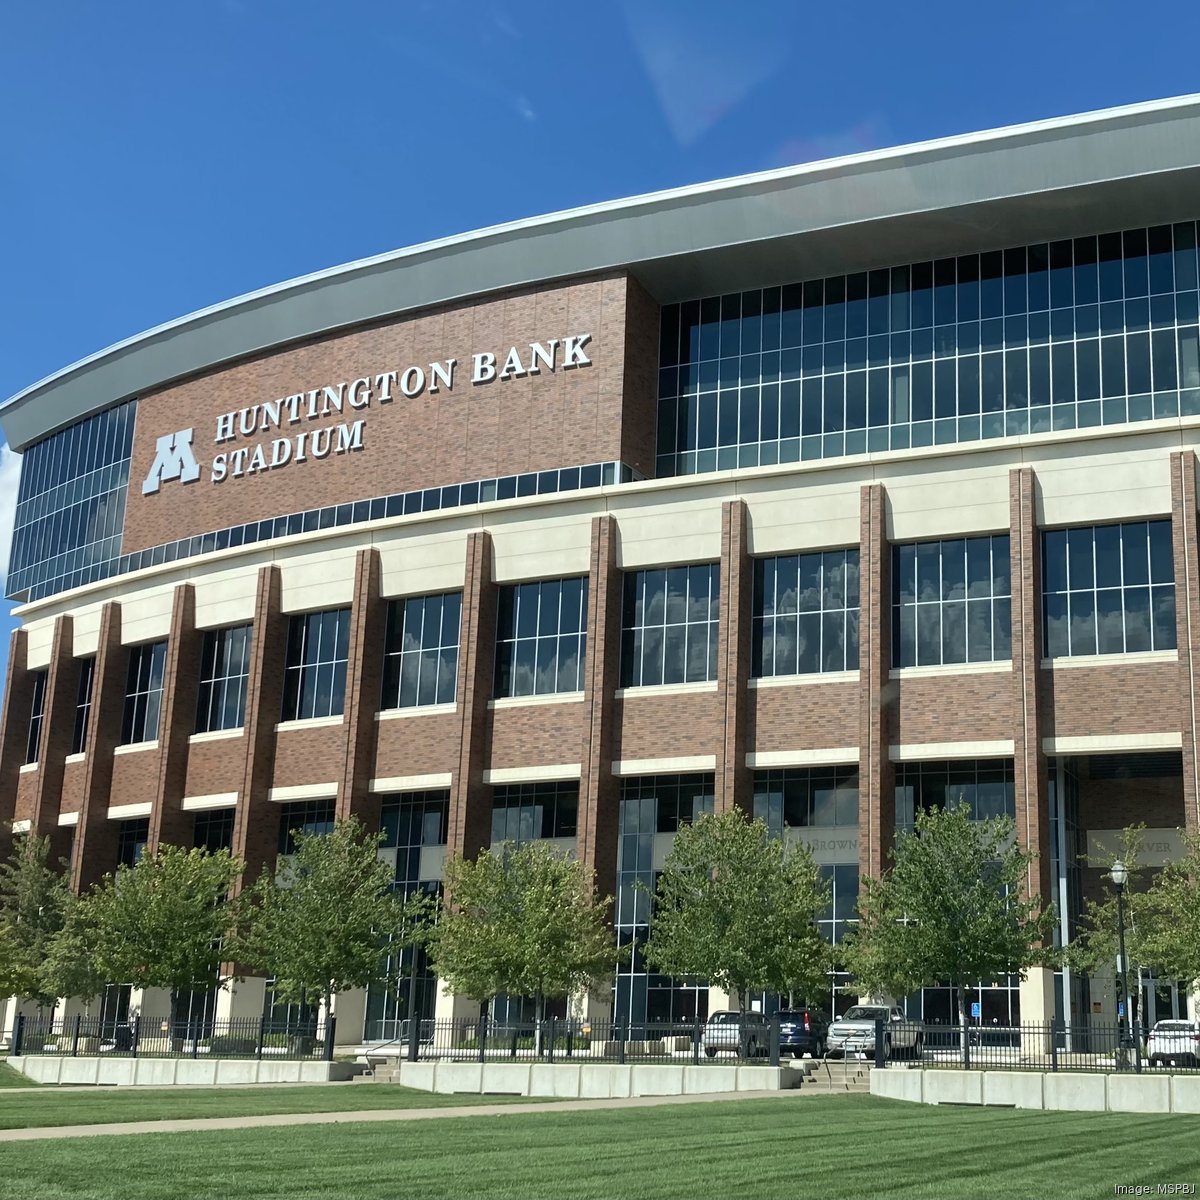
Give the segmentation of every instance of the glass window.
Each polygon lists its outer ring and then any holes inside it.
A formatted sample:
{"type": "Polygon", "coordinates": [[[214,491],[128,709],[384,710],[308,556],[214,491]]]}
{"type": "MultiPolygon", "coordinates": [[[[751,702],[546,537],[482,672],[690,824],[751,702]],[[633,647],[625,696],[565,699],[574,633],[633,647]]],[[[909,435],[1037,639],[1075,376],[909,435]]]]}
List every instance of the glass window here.
{"type": "Polygon", "coordinates": [[[87,734],[91,708],[95,661],[94,656],[80,660],[74,723],[71,746],[71,754],[82,753],[86,747],[87,734]]]}
{"type": "Polygon", "coordinates": [[[244,723],[251,631],[250,624],[223,629],[206,631],[203,639],[196,733],[242,728],[244,723]]]}
{"type": "Polygon", "coordinates": [[[753,654],[751,673],[756,677],[856,670],[858,666],[859,597],[859,550],[855,548],[759,559],[754,562],[753,654]]]}
{"type": "Polygon", "coordinates": [[[894,667],[929,666],[1008,660],[1011,656],[1010,538],[1008,534],[894,545],[892,549],[892,663],[894,667]]]}
{"type": "Polygon", "coordinates": [[[582,690],[586,645],[588,579],[584,577],[503,586],[500,590],[496,654],[495,696],[508,697],[569,693],[582,690]]]}
{"type": "Polygon", "coordinates": [[[289,626],[282,719],[286,721],[341,715],[343,711],[350,621],[350,609],[344,608],[291,616],[289,626]]]}
{"type": "Polygon", "coordinates": [[[192,847],[215,852],[222,849],[232,850],[235,810],[230,808],[195,813],[192,847]]]}
{"type": "Polygon", "coordinates": [[[121,740],[123,745],[155,740],[158,736],[159,718],[162,700],[166,649],[166,641],[160,641],[130,648],[121,740]]]}
{"type": "Polygon", "coordinates": [[[138,818],[119,822],[117,842],[117,867],[134,867],[144,854],[148,843],[149,833],[149,818],[138,818]]]}
{"type": "MultiPolygon", "coordinates": [[[[753,817],[764,821],[774,836],[781,836],[786,828],[795,828],[840,826],[857,829],[859,821],[859,793],[857,767],[822,767],[756,771],[754,775],[753,817]]],[[[858,855],[855,847],[851,857],[858,855]]]]}
{"type": "Polygon", "coordinates": [[[390,601],[388,610],[382,699],[381,708],[386,709],[453,703],[455,699],[461,620],[461,592],[390,601]]]}
{"type": "Polygon", "coordinates": [[[493,793],[491,845],[495,846],[505,841],[515,847],[537,839],[575,838],[577,830],[579,784],[577,780],[496,787],[493,793]]]}
{"type": "Polygon", "coordinates": [[[716,678],[719,593],[719,568],[717,563],[629,572],[624,579],[624,594],[621,678],[623,687],[648,686],[712,680],[716,678]]]}
{"type": "Polygon", "coordinates": [[[39,756],[40,739],[43,723],[48,675],[48,671],[42,670],[34,673],[30,718],[27,733],[27,744],[24,762],[28,764],[37,763],[39,756]]]}
{"type": "Polygon", "coordinates": [[[1011,758],[990,760],[954,760],[946,762],[913,762],[897,764],[895,780],[895,816],[897,829],[912,831],[916,812],[925,809],[944,809],[967,803],[975,820],[1001,816],[1015,817],[1015,799],[1013,765],[1011,758]]]}
{"type": "Polygon", "coordinates": [[[335,803],[332,799],[305,801],[283,805],[280,816],[278,849],[280,854],[289,855],[296,853],[296,835],[311,836],[321,836],[332,832],[335,821],[335,803]]]}
{"type": "Polygon", "coordinates": [[[1048,658],[1176,649],[1174,569],[1171,520],[1155,520],[1047,531],[1042,534],[1044,653],[1048,658]]]}

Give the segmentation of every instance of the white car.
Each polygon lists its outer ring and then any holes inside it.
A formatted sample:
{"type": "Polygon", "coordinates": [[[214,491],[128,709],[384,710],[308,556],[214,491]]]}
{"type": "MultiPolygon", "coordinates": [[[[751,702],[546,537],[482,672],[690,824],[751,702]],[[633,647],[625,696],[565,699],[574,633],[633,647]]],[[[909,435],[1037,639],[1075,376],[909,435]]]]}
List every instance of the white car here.
{"type": "Polygon", "coordinates": [[[923,1033],[919,1024],[908,1019],[899,1008],[880,1005],[858,1005],[849,1009],[843,1016],[836,1018],[829,1027],[827,1037],[827,1054],[832,1057],[859,1053],[875,1055],[876,1019],[882,1019],[884,1026],[884,1054],[890,1057],[902,1053],[918,1054],[923,1046],[923,1033]]]}
{"type": "Polygon", "coordinates": [[[1200,1022],[1185,1020],[1164,1020],[1156,1022],[1147,1039],[1146,1053],[1152,1066],[1167,1064],[1191,1067],[1200,1066],[1200,1022]]]}

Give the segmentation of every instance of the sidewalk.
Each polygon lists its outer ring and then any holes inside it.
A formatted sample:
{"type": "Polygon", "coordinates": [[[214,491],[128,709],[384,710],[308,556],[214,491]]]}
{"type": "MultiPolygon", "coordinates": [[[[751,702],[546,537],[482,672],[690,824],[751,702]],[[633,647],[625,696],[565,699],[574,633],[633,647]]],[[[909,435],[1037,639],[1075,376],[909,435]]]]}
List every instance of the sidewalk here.
{"type": "Polygon", "coordinates": [[[772,1098],[781,1099],[801,1095],[803,1088],[791,1091],[770,1091],[586,1100],[552,1101],[510,1105],[481,1105],[427,1109],[376,1110],[151,1121],[0,1130],[0,1143],[100,1136],[188,1132],[310,1125],[414,1121],[464,1117],[495,1117],[534,1113],[556,1113],[772,1098]]]}

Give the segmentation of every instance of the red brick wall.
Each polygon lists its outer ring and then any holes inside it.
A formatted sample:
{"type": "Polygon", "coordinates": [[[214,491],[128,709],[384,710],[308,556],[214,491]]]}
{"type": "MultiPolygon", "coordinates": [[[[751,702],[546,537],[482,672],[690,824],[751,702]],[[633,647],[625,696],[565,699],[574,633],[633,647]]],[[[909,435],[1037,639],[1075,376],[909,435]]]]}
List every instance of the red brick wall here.
{"type": "Polygon", "coordinates": [[[750,742],[758,753],[801,749],[817,749],[857,745],[859,734],[859,684],[854,681],[831,683],[807,682],[799,685],[759,687],[750,691],[750,742]]]}

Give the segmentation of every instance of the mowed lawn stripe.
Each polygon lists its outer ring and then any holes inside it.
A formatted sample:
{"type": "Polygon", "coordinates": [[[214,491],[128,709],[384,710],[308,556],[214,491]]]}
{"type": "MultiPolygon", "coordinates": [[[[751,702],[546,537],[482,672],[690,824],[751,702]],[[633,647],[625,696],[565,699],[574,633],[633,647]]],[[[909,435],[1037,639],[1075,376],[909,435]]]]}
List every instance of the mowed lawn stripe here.
{"type": "Polygon", "coordinates": [[[1200,1182],[1200,1118],[921,1107],[855,1095],[534,1114],[376,1125],[350,1125],[80,1139],[5,1145],[0,1198],[100,1200],[215,1200],[231,1195],[259,1200],[311,1200],[318,1197],[353,1197],[357,1200],[512,1198],[583,1200],[649,1200],[706,1195],[778,1200],[820,1196],[838,1200],[1019,1200],[1047,1196],[1077,1200],[1113,1194],[1113,1185],[1200,1182]]]}
{"type": "Polygon", "coordinates": [[[529,1103],[528,1098],[432,1094],[394,1084],[327,1084],[321,1085],[230,1088],[192,1088],[108,1090],[49,1088],[0,1094],[0,1129],[10,1129],[156,1120],[440,1107],[486,1103],[529,1103]]]}

